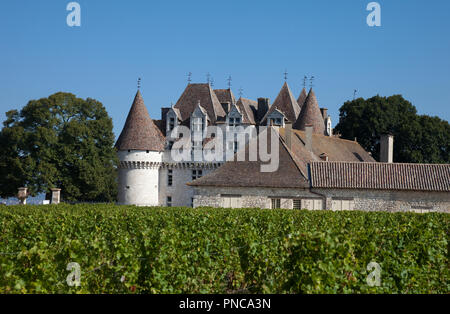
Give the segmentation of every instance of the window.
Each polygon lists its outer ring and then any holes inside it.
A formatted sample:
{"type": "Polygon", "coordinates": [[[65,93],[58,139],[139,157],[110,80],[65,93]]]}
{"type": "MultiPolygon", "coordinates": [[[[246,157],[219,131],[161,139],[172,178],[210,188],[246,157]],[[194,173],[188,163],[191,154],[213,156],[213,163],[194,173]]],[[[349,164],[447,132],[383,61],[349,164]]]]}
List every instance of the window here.
{"type": "Polygon", "coordinates": [[[230,117],[229,120],[229,125],[233,127],[241,125],[240,124],[241,119],[239,118],[234,118],[230,117]]]}
{"type": "Polygon", "coordinates": [[[281,208],[281,199],[277,198],[278,199],[271,199],[271,208],[273,209],[277,209],[281,208]]]}
{"type": "Polygon", "coordinates": [[[202,170],[192,170],[192,180],[194,180],[198,178],[202,177],[202,170]]]}
{"type": "Polygon", "coordinates": [[[168,169],[168,180],[167,182],[168,186],[172,186],[173,182],[173,171],[172,169],[168,169]]]}
{"type": "Polygon", "coordinates": [[[428,213],[433,211],[433,207],[431,206],[412,206],[411,209],[412,212],[419,213],[428,213]]]}
{"type": "Polygon", "coordinates": [[[201,118],[195,118],[193,119],[193,123],[192,127],[194,132],[197,131],[202,131],[203,129],[203,119],[201,118]]]}
{"type": "Polygon", "coordinates": [[[281,118],[272,118],[268,121],[270,121],[269,125],[280,126],[282,126],[282,122],[281,118]]]}
{"type": "Polygon", "coordinates": [[[322,199],[318,199],[312,198],[310,199],[302,199],[301,202],[301,207],[302,209],[315,210],[322,210],[323,208],[323,204],[322,199]]]}
{"type": "Polygon", "coordinates": [[[224,194],[220,196],[222,197],[222,207],[227,208],[240,208],[242,207],[241,200],[241,196],[239,195],[228,195],[224,194]]]}
{"type": "Polygon", "coordinates": [[[172,198],[171,196],[167,196],[166,202],[166,206],[169,207],[173,206],[172,205],[172,198]]]}
{"type": "Polygon", "coordinates": [[[172,131],[174,129],[175,125],[175,120],[174,118],[170,118],[169,121],[168,127],[169,131],[172,131]]]}
{"type": "Polygon", "coordinates": [[[334,211],[349,210],[353,210],[354,206],[354,200],[351,198],[333,198],[332,201],[332,205],[331,209],[334,211]]]}
{"type": "Polygon", "coordinates": [[[293,202],[293,209],[301,209],[301,199],[294,199],[293,202]]]}

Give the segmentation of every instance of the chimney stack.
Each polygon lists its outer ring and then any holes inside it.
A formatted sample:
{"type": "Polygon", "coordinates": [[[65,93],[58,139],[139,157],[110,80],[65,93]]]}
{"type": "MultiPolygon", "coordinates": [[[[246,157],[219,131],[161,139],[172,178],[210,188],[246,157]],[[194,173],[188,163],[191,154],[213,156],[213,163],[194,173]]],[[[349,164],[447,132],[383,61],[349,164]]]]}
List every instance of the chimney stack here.
{"type": "Polygon", "coordinates": [[[321,113],[324,120],[328,117],[327,110],[329,109],[325,108],[320,108],[321,113]]]}
{"type": "Polygon", "coordinates": [[[257,120],[259,123],[269,109],[270,105],[269,106],[270,101],[269,98],[258,98],[257,118],[257,120]]]}
{"type": "Polygon", "coordinates": [[[311,124],[307,124],[306,126],[305,124],[305,128],[306,138],[305,147],[308,151],[312,152],[312,141],[313,125],[311,124]]]}
{"type": "Polygon", "coordinates": [[[291,149],[292,133],[292,124],[290,123],[286,123],[285,126],[285,141],[288,148],[291,149]]]}
{"type": "Polygon", "coordinates": [[[382,134],[380,138],[380,162],[391,163],[393,163],[393,146],[394,138],[392,134],[382,134]]]}

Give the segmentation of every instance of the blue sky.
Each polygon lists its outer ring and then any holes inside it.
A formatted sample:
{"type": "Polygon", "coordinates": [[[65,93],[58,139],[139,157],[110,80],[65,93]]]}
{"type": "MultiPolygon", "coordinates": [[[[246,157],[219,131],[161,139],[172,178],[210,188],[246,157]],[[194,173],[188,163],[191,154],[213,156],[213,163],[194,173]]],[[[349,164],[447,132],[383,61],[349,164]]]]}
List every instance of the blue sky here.
{"type": "Polygon", "coordinates": [[[450,0],[430,1],[402,0],[378,1],[381,6],[381,27],[368,27],[366,23],[368,0],[329,1],[321,0],[245,0],[123,1],[79,0],[81,7],[81,27],[68,28],[66,5],[71,1],[59,0],[35,1],[14,0],[0,3],[0,120],[4,120],[4,112],[24,106],[29,100],[48,96],[59,91],[71,92],[82,98],[92,97],[102,102],[113,118],[115,135],[119,136],[136,90],[137,77],[142,77],[142,93],[152,118],[160,119],[160,107],[175,103],[185,87],[188,72],[193,72],[193,82],[206,82],[206,72],[210,72],[215,82],[214,88],[227,88],[226,78],[231,74],[233,90],[236,96],[241,86],[247,98],[268,97],[273,101],[284,82],[283,73],[287,68],[289,85],[297,98],[304,75],[314,75],[316,79],[314,83],[320,106],[328,108],[336,125],[338,118],[338,110],[344,101],[352,98],[354,89],[358,89],[358,96],[401,94],[415,105],[421,114],[436,115],[449,121],[450,88],[450,0]]]}

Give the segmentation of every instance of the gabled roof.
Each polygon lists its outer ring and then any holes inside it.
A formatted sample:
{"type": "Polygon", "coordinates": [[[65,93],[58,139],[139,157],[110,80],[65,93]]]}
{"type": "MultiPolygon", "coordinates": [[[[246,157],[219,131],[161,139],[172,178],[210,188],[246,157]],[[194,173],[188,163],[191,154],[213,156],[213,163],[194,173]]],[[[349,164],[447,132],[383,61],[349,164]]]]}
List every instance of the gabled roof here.
{"type": "MultiPolygon", "coordinates": [[[[327,154],[329,161],[364,162],[375,162],[375,159],[367,152],[364,149],[358,142],[339,138],[332,136],[328,136],[321,134],[316,134],[312,133],[312,153],[318,158],[317,161],[320,161],[319,156],[324,153],[327,154]]],[[[294,136],[291,137],[298,139],[301,145],[305,147],[306,139],[306,132],[293,129],[292,132],[294,136]]],[[[280,133],[284,134],[285,130],[281,128],[280,133]]]]}
{"type": "Polygon", "coordinates": [[[283,113],[289,122],[294,123],[296,120],[300,113],[300,107],[299,105],[293,96],[288,86],[287,82],[285,82],[277,97],[261,121],[264,122],[270,113],[277,109],[283,113]]]}
{"type": "Polygon", "coordinates": [[[257,106],[257,102],[252,100],[240,97],[236,104],[236,105],[239,109],[242,115],[242,122],[246,124],[255,124],[254,109],[252,109],[252,107],[256,108],[257,106]]]}
{"type": "Polygon", "coordinates": [[[223,119],[226,114],[213,90],[211,88],[210,84],[204,83],[197,83],[193,84],[189,84],[186,88],[183,93],[178,100],[174,107],[179,109],[182,121],[188,120],[190,116],[194,110],[200,100],[201,105],[206,111],[209,118],[213,123],[219,119],[223,119]]]}
{"type": "Polygon", "coordinates": [[[307,96],[306,90],[307,89],[303,88],[297,100],[298,106],[299,104],[300,109],[302,108],[306,100],[307,96]]]}
{"type": "MultiPolygon", "coordinates": [[[[227,162],[216,170],[200,178],[188,183],[188,185],[195,186],[216,186],[239,187],[264,187],[297,188],[308,188],[309,184],[306,178],[297,166],[285,144],[281,139],[277,133],[279,144],[279,165],[277,170],[273,172],[261,172],[261,165],[267,163],[260,160],[258,155],[257,161],[249,161],[249,143],[245,149],[246,161],[231,161],[227,162]]],[[[258,136],[268,136],[268,150],[271,151],[270,138],[270,132],[264,131],[258,136]]],[[[276,132],[274,129],[272,132],[276,132]]]]}
{"type": "Polygon", "coordinates": [[[296,122],[294,123],[293,128],[301,130],[305,130],[305,125],[313,125],[313,133],[320,134],[325,134],[325,129],[324,120],[322,115],[314,92],[311,88],[296,122]]]}
{"type": "Polygon", "coordinates": [[[236,100],[232,91],[230,90],[232,89],[215,89],[214,92],[216,95],[220,103],[230,103],[231,105],[236,104],[236,100]]]}
{"type": "Polygon", "coordinates": [[[169,110],[169,111],[172,110],[175,114],[178,120],[181,120],[181,114],[179,109],[174,107],[173,105],[169,110]]]}
{"type": "Polygon", "coordinates": [[[314,188],[331,188],[354,189],[400,190],[429,191],[433,191],[450,192],[450,164],[413,164],[391,163],[361,163],[339,162],[314,162],[310,164],[311,180],[311,186],[314,188]]]}
{"type": "Polygon", "coordinates": [[[165,140],[159,128],[158,128],[150,117],[146,108],[142,97],[140,91],[138,91],[134,99],[133,103],[129,112],[123,129],[116,143],[115,147],[119,150],[140,150],[163,151],[165,144],[165,140]]]}

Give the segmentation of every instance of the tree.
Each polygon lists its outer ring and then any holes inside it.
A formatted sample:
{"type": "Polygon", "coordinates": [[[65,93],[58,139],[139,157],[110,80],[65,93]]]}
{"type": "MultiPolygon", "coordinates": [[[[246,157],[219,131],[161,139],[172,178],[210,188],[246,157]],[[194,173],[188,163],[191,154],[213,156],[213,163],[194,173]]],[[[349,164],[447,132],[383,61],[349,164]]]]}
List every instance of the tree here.
{"type": "Polygon", "coordinates": [[[384,133],[391,133],[394,137],[394,161],[410,163],[450,163],[449,151],[450,135],[450,127],[448,122],[437,117],[431,117],[424,115],[418,115],[415,107],[400,95],[395,95],[388,97],[382,97],[377,95],[366,100],[361,98],[345,102],[340,109],[340,121],[334,130],[344,138],[353,140],[356,136],[359,143],[377,159],[380,151],[379,138],[384,133]]]}
{"type": "Polygon", "coordinates": [[[0,143],[2,150],[0,157],[0,197],[7,197],[16,195],[18,186],[27,186],[31,194],[46,193],[53,187],[58,187],[62,189],[62,198],[67,201],[113,201],[116,197],[117,183],[116,179],[117,159],[114,147],[114,137],[112,120],[101,103],[91,98],[81,99],[72,94],[59,92],[46,98],[30,101],[21,111],[13,110],[7,112],[3,128],[0,133],[0,143]]]}

